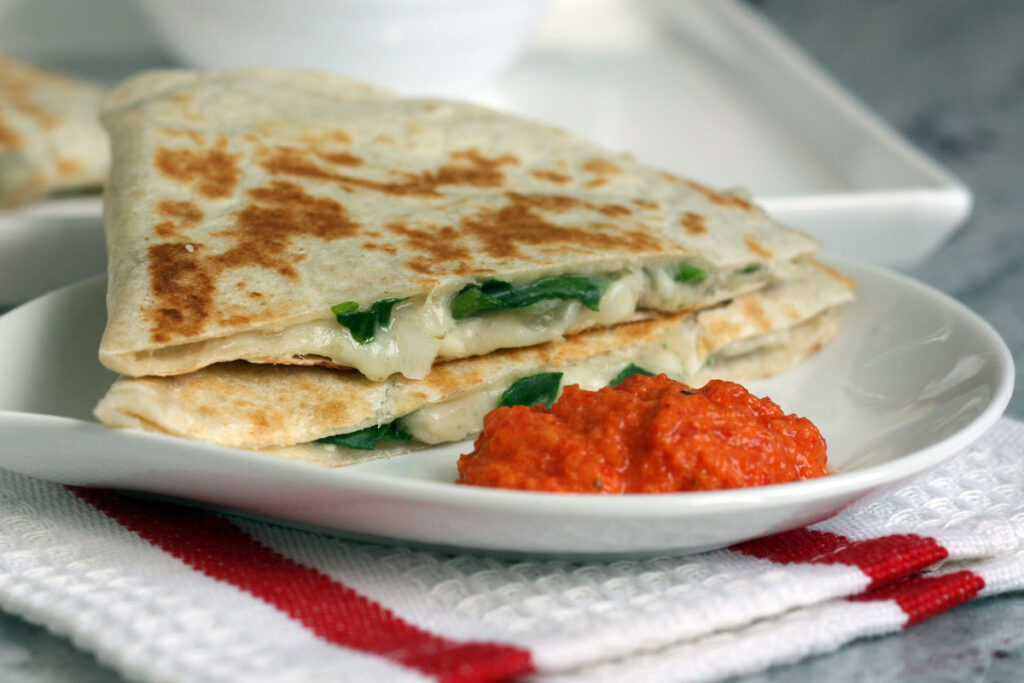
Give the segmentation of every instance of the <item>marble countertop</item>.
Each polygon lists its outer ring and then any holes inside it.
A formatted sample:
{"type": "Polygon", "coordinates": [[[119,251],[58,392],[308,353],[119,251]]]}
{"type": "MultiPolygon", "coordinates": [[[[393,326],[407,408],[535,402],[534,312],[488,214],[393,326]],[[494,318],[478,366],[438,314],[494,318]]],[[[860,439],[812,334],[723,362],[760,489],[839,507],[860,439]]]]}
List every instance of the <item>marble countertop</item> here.
{"type": "Polygon", "coordinates": [[[1024,4],[1009,0],[981,4],[963,0],[923,0],[907,4],[876,0],[814,2],[813,9],[798,0],[760,0],[752,3],[846,87],[911,141],[968,185],[974,196],[974,209],[968,220],[927,262],[909,270],[909,274],[955,297],[989,321],[999,332],[1013,353],[1017,368],[1016,388],[1006,414],[1024,419],[1024,292],[1024,195],[1020,189],[1024,163],[1024,50],[1020,49],[1019,27],[1024,25],[1024,4]]]}
{"type": "MultiPolygon", "coordinates": [[[[897,3],[886,0],[820,0],[812,4],[798,0],[749,0],[853,93],[972,189],[976,205],[970,218],[927,262],[909,270],[910,274],[959,299],[994,325],[1009,345],[1017,364],[1017,386],[1007,414],[1024,419],[1024,267],[1024,192],[1021,187],[1024,168],[1024,50],[1020,49],[1019,29],[1024,25],[1024,4],[1015,0],[991,0],[983,4],[965,0],[925,0],[897,3]]],[[[1024,665],[1024,595],[1016,594],[969,604],[939,616],[900,635],[857,642],[839,651],[746,679],[750,681],[961,681],[970,682],[1020,680],[1024,665]]],[[[124,679],[66,641],[20,619],[0,614],[0,678],[11,683],[46,682],[115,683],[124,679]]]]}
{"type": "MultiPolygon", "coordinates": [[[[898,3],[877,0],[806,2],[795,0],[761,0],[753,3],[847,88],[914,143],[967,184],[974,194],[974,209],[969,219],[928,261],[908,271],[913,276],[953,296],[987,319],[1001,334],[1014,355],[1017,384],[1006,415],[1024,419],[1024,227],[1024,52],[1020,48],[1019,27],[1024,25],[1024,3],[1002,0],[981,4],[963,0],[926,0],[898,3]]],[[[919,625],[901,635],[857,642],[838,652],[765,673],[751,681],[892,681],[977,683],[1024,680],[1024,595],[1016,594],[965,605],[919,625]]]]}

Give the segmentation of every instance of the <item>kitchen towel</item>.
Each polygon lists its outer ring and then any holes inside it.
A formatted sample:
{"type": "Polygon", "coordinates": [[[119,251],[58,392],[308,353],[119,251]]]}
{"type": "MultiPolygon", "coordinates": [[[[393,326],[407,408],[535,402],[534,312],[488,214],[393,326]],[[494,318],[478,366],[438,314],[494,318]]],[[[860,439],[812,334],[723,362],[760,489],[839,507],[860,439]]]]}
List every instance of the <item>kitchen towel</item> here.
{"type": "Polygon", "coordinates": [[[858,638],[896,632],[969,600],[1024,588],[1024,424],[1005,418],[977,442],[939,468],[898,489],[876,494],[819,524],[700,555],[586,563],[542,559],[517,561],[373,545],[101,490],[71,488],[0,472],[0,607],[64,635],[133,681],[486,681],[519,678],[542,683],[596,681],[711,681],[758,671],[836,649],[858,638]]]}

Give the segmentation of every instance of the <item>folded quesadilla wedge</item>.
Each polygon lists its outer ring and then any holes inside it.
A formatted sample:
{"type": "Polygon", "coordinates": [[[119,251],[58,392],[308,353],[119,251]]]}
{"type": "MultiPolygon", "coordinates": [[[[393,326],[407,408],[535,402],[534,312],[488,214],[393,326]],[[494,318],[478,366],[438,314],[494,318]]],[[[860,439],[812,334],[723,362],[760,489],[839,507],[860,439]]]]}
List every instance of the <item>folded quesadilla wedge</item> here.
{"type": "Polygon", "coordinates": [[[395,439],[409,439],[412,444],[433,444],[461,440],[480,431],[484,414],[501,404],[551,402],[568,383],[595,390],[637,372],[664,373],[700,387],[711,377],[742,380],[773,375],[819,348],[835,335],[834,309],[854,296],[852,283],[822,265],[806,264],[801,275],[697,313],[673,315],[582,333],[559,343],[500,351],[484,356],[438,364],[423,381],[396,376],[376,383],[356,372],[314,367],[258,365],[238,362],[216,365],[176,377],[123,378],[117,381],[94,411],[101,422],[113,427],[143,429],[240,448],[269,449],[279,455],[328,464],[344,464],[372,457],[371,448],[388,455],[411,444],[395,445],[395,439]]]}
{"type": "Polygon", "coordinates": [[[464,103],[395,97],[375,88],[316,73],[262,69],[203,74],[180,71],[146,73],[122,85],[107,99],[103,119],[113,141],[113,163],[105,210],[109,258],[108,323],[99,352],[104,365],[126,375],[176,375],[228,360],[354,368],[375,381],[397,373],[413,379],[425,378],[434,362],[553,341],[589,328],[612,325],[636,318],[638,310],[673,312],[699,309],[787,277],[817,249],[812,239],[777,224],[741,195],[719,192],[616,155],[549,127],[464,103]]]}
{"type": "Polygon", "coordinates": [[[47,71],[0,53],[0,207],[14,206],[57,191],[101,187],[106,178],[109,157],[107,137],[98,119],[102,91],[94,86],[47,71]]]}

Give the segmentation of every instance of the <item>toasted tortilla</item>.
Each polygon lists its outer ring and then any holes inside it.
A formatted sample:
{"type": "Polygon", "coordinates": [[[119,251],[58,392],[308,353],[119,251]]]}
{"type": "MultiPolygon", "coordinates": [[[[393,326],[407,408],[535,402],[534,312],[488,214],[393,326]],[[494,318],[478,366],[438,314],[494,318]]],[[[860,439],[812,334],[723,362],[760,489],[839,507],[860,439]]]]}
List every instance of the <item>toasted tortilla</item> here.
{"type": "Polygon", "coordinates": [[[0,207],[11,207],[60,191],[102,187],[106,177],[109,159],[107,137],[98,120],[102,91],[97,87],[47,71],[0,53],[0,207]]]}
{"type": "MultiPolygon", "coordinates": [[[[490,355],[438,364],[423,381],[396,376],[382,382],[370,381],[357,372],[314,367],[260,365],[238,362],[216,365],[177,377],[119,378],[96,408],[95,415],[108,426],[155,431],[232,447],[252,449],[288,447],[399,420],[419,443],[438,443],[461,440],[480,431],[483,415],[496,406],[502,393],[518,379],[546,372],[562,372],[561,386],[575,383],[586,389],[600,389],[631,364],[700,386],[713,377],[741,381],[775,374],[821,347],[836,334],[834,309],[853,298],[853,283],[824,266],[809,264],[798,277],[696,313],[671,315],[578,334],[560,343],[499,351],[490,355]]],[[[367,457],[320,445],[309,452],[286,450],[287,457],[340,462],[367,457]]]]}
{"type": "Polygon", "coordinates": [[[350,367],[377,381],[398,372],[415,380],[426,376],[434,362],[553,341],[584,330],[636,319],[643,310],[666,312],[696,310],[787,277],[817,249],[812,239],[775,223],[742,195],[719,192],[609,152],[553,128],[464,103],[424,99],[400,99],[378,89],[323,74],[285,70],[253,69],[205,74],[180,71],[150,72],[122,84],[108,98],[102,118],[113,139],[113,164],[105,211],[109,256],[108,322],[99,353],[104,365],[126,375],[176,375],[224,361],[350,367]],[[517,286],[564,275],[586,277],[605,287],[596,311],[576,300],[546,301],[523,308],[456,320],[452,298],[469,285],[497,279],[517,286]],[[361,311],[390,298],[398,300],[387,323],[370,341],[357,341],[331,309],[347,302],[361,311]],[[702,273],[696,282],[679,274],[683,265],[702,273]]]}

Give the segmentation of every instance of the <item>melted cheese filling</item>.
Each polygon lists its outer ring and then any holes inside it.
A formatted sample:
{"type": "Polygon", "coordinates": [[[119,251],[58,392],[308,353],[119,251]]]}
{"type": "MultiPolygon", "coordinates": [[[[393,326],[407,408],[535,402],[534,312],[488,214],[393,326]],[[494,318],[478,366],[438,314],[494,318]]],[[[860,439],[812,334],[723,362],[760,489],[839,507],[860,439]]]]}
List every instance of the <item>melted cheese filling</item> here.
{"type": "MultiPolygon", "coordinates": [[[[540,369],[536,372],[563,372],[561,387],[574,384],[591,391],[606,387],[627,365],[634,364],[656,374],[663,374],[684,381],[707,370],[710,364],[715,362],[715,375],[730,376],[729,363],[744,362],[773,349],[785,349],[796,341],[800,342],[797,346],[807,346],[806,336],[815,337],[823,324],[831,321],[830,312],[826,312],[796,326],[730,342],[708,354],[698,352],[696,325],[683,325],[674,340],[662,339],[625,355],[617,353],[596,357],[569,367],[540,369]]],[[[454,399],[423,407],[399,419],[415,440],[428,444],[434,444],[459,441],[479,432],[485,415],[496,407],[507,386],[486,386],[454,399]]],[[[771,372],[782,368],[768,367],[771,372]]]]}
{"type": "MultiPolygon", "coordinates": [[[[401,418],[401,424],[411,433],[414,440],[429,444],[445,443],[461,440],[472,434],[479,432],[485,415],[496,407],[502,394],[509,387],[504,385],[496,386],[486,386],[461,397],[424,407],[401,418]]],[[[562,372],[561,388],[575,383],[586,390],[597,390],[607,385],[629,362],[610,360],[605,357],[598,357],[570,367],[543,369],[536,372],[562,372]]]]}
{"type": "Polygon", "coordinates": [[[431,301],[416,297],[395,305],[389,327],[379,331],[371,341],[361,344],[333,318],[311,320],[276,330],[253,330],[221,338],[134,354],[133,374],[173,375],[218,362],[240,359],[258,363],[280,363],[290,359],[297,364],[324,364],[355,368],[371,380],[379,381],[397,372],[411,379],[424,379],[436,360],[480,355],[502,348],[523,347],[556,340],[585,329],[617,324],[635,318],[638,309],[685,310],[700,302],[705,305],[760,288],[770,280],[787,276],[794,265],[787,262],[759,266],[754,272],[711,273],[699,284],[678,283],[672,276],[679,264],[626,271],[611,277],[596,312],[577,301],[546,301],[526,307],[456,321],[450,314],[450,296],[431,301]],[[193,367],[187,367],[187,358],[194,359],[193,367]]]}

